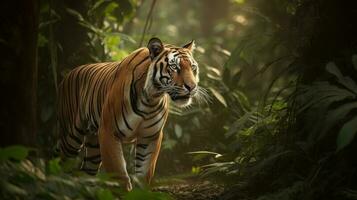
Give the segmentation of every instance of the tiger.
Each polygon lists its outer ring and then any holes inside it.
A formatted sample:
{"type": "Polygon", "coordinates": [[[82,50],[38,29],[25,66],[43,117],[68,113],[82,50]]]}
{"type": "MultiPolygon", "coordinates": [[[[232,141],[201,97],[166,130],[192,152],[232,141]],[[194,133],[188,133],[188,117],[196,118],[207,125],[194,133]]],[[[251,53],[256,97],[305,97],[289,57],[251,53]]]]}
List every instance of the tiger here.
{"type": "Polygon", "coordinates": [[[146,47],[139,48],[120,61],[90,64],[79,66],[68,73],[59,86],[58,109],[59,139],[57,143],[57,149],[62,157],[75,157],[83,154],[80,169],[89,174],[96,175],[100,168],[109,173],[114,174],[127,191],[132,190],[132,181],[127,170],[123,150],[123,144],[135,144],[135,175],[149,185],[153,177],[163,137],[163,129],[169,113],[169,101],[179,107],[187,107],[201,90],[198,85],[199,79],[199,67],[193,56],[195,45],[194,39],[181,47],[163,43],[159,38],[155,37],[150,39],[146,47]]]}

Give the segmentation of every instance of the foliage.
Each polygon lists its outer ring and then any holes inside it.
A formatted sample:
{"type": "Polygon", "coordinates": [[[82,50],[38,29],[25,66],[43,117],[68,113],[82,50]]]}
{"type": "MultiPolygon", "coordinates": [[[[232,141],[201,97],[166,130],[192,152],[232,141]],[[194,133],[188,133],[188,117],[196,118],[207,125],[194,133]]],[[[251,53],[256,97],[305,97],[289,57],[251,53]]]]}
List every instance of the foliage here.
{"type": "MultiPolygon", "coordinates": [[[[310,146],[326,138],[326,135],[337,127],[339,128],[337,140],[337,152],[351,143],[357,131],[356,123],[356,119],[353,113],[357,107],[357,84],[353,78],[349,76],[344,76],[339,69],[334,63],[331,62],[326,65],[326,71],[334,77],[329,81],[316,81],[310,86],[301,86],[297,91],[297,96],[296,100],[298,109],[296,114],[306,115],[306,119],[314,119],[312,123],[306,123],[305,129],[310,133],[309,136],[310,146]]],[[[357,73],[357,65],[354,65],[356,71],[357,73]]]]}
{"type": "Polygon", "coordinates": [[[4,199],[80,199],[87,199],[110,200],[118,199],[131,200],[137,199],[160,200],[170,200],[169,196],[165,194],[143,190],[135,190],[125,194],[118,183],[108,174],[102,173],[95,177],[89,176],[77,171],[73,161],[71,160],[64,162],[57,158],[47,161],[38,158],[26,159],[29,149],[22,146],[10,146],[0,151],[1,161],[0,165],[1,177],[0,186],[1,184],[0,196],[4,199]]]}
{"type": "Polygon", "coordinates": [[[247,110],[243,116],[235,120],[229,127],[225,134],[225,136],[230,142],[226,144],[226,148],[224,153],[220,154],[212,152],[204,152],[200,151],[190,153],[194,155],[194,161],[203,158],[202,155],[214,155],[214,163],[201,166],[202,170],[202,175],[204,176],[217,173],[225,175],[229,178],[233,176],[244,176],[246,172],[245,171],[248,167],[253,166],[257,168],[263,168],[264,166],[275,162],[279,157],[289,153],[288,151],[279,153],[266,157],[274,149],[280,147],[274,146],[279,135],[279,129],[277,129],[279,123],[283,123],[283,121],[286,116],[286,103],[280,101],[276,101],[271,105],[267,105],[265,108],[266,113],[258,112],[256,108],[254,109],[247,110]]]}

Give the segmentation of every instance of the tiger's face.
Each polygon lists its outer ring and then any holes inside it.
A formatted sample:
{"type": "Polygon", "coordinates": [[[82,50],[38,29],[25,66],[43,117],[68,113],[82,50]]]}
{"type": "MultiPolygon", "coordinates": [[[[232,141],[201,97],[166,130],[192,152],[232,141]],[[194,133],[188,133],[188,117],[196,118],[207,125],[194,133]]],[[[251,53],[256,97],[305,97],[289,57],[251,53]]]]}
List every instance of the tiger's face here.
{"type": "Polygon", "coordinates": [[[159,92],[168,94],[176,105],[183,107],[187,106],[191,104],[192,100],[196,95],[198,91],[198,84],[199,80],[198,73],[198,65],[192,55],[192,51],[194,47],[194,40],[180,48],[169,45],[163,46],[160,40],[156,38],[154,38],[149,41],[148,47],[150,52],[150,56],[152,60],[153,69],[152,74],[152,81],[153,85],[157,90],[159,92]]]}

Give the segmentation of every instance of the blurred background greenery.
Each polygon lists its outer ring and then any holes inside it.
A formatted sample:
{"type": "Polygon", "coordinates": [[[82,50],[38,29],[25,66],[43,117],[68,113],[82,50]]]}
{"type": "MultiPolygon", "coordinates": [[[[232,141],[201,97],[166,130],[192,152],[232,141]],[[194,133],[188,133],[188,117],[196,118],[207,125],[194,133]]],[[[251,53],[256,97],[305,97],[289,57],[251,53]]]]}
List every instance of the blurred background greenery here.
{"type": "MultiPolygon", "coordinates": [[[[218,199],[357,199],[356,176],[356,142],[353,138],[357,131],[357,72],[356,7],[354,1],[322,0],[198,0],[194,1],[184,0],[84,0],[70,1],[40,0],[21,3],[24,10],[31,9],[34,22],[31,27],[9,22],[6,27],[11,33],[18,33],[26,29],[35,33],[31,39],[37,43],[29,52],[35,52],[36,60],[32,67],[36,67],[35,87],[31,89],[35,96],[30,98],[36,106],[36,127],[23,125],[22,130],[28,130],[28,135],[16,140],[3,140],[2,146],[17,144],[35,146],[38,159],[32,158],[32,163],[17,154],[34,150],[16,148],[12,150],[2,149],[2,174],[4,178],[2,194],[6,199],[13,195],[26,196],[30,186],[23,183],[37,182],[43,189],[33,193],[28,197],[49,199],[82,198],[113,199],[116,193],[104,177],[97,179],[80,174],[72,178],[65,173],[69,167],[60,165],[58,160],[52,158],[52,147],[56,140],[56,100],[58,84],[69,71],[77,66],[88,63],[120,60],[155,36],[170,44],[181,45],[194,38],[197,46],[194,55],[199,64],[200,72],[200,85],[208,90],[210,97],[207,101],[184,110],[172,107],[166,129],[156,172],[156,180],[194,176],[224,185],[225,190],[218,199]],[[41,185],[45,176],[61,178],[46,180],[57,186],[41,185]],[[75,188],[76,184],[89,185],[82,188],[75,188]],[[28,164],[34,168],[31,172],[26,171],[28,164]],[[31,178],[19,179],[19,173],[31,178]],[[15,153],[16,167],[12,161],[15,153]]],[[[12,57],[4,55],[4,71],[1,75],[2,84],[12,91],[12,86],[6,78],[17,76],[10,73],[12,69],[18,73],[29,73],[8,64],[12,57]]],[[[15,49],[22,45],[12,41],[21,35],[8,36],[3,25],[2,29],[1,52],[7,52],[8,44],[15,49]]],[[[170,197],[146,191],[138,191],[133,199],[148,195],[153,199],[166,199],[170,197]]],[[[6,119],[12,114],[4,113],[1,118],[6,119]]],[[[15,9],[15,4],[4,9],[15,9]]],[[[27,88],[18,88],[20,93],[27,88]]],[[[2,128],[8,124],[5,119],[2,128]]]]}

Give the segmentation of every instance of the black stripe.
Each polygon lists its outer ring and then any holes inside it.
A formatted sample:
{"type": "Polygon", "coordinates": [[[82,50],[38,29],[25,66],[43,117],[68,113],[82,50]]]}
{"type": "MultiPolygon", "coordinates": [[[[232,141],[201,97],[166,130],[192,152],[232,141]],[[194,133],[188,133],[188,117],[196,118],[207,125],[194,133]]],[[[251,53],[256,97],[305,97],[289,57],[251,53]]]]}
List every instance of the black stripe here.
{"type": "Polygon", "coordinates": [[[125,124],[129,130],[133,130],[130,126],[125,116],[124,110],[123,109],[125,108],[125,104],[123,102],[122,109],[122,116],[124,120],[125,124]]]}
{"type": "Polygon", "coordinates": [[[152,108],[157,106],[157,102],[156,104],[151,104],[149,103],[149,99],[147,95],[147,93],[144,89],[143,91],[143,97],[145,98],[141,98],[141,101],[143,104],[144,105],[147,107],[152,108]]]}
{"type": "Polygon", "coordinates": [[[76,144],[82,144],[82,140],[78,137],[76,136],[72,133],[73,134],[68,134],[68,136],[72,138],[74,140],[76,140],[74,141],[78,143],[76,144]]]}
{"type": "Polygon", "coordinates": [[[157,104],[150,104],[146,102],[142,99],[141,98],[141,103],[145,106],[151,108],[153,108],[157,106],[157,104]]]}
{"type": "Polygon", "coordinates": [[[100,147],[99,143],[93,144],[92,144],[88,142],[86,144],[85,142],[85,147],[94,148],[100,148],[100,147]]]}
{"type": "Polygon", "coordinates": [[[63,143],[60,144],[61,152],[67,157],[72,157],[77,156],[79,152],[77,151],[76,151],[66,148],[63,143]]]}
{"type": "Polygon", "coordinates": [[[138,164],[135,165],[136,168],[139,168],[143,165],[138,164]]]}
{"type": "Polygon", "coordinates": [[[115,125],[117,132],[123,136],[124,137],[126,137],[126,133],[125,135],[120,129],[118,125],[117,118],[116,117],[115,110],[113,113],[114,115],[115,125]]]}
{"type": "Polygon", "coordinates": [[[155,114],[151,116],[152,117],[146,118],[146,120],[150,120],[157,116],[160,112],[161,114],[161,111],[165,108],[165,104],[163,101],[158,108],[149,113],[150,114],[155,114]]]}
{"type": "Polygon", "coordinates": [[[146,160],[140,157],[137,156],[134,158],[141,161],[145,161],[146,160]]]}
{"type": "Polygon", "coordinates": [[[94,169],[82,168],[81,170],[85,172],[90,175],[96,175],[98,173],[98,169],[94,169]]]}
{"type": "Polygon", "coordinates": [[[98,165],[99,164],[103,161],[101,160],[92,160],[88,161],[84,160],[87,162],[91,162],[90,163],[98,165]]]}
{"type": "Polygon", "coordinates": [[[85,135],[87,134],[82,130],[76,126],[74,126],[75,130],[80,134],[84,136],[85,135]]]}
{"type": "Polygon", "coordinates": [[[149,56],[147,56],[136,65],[132,71],[132,79],[130,85],[130,100],[132,109],[134,113],[144,118],[145,118],[144,114],[137,108],[137,98],[136,89],[134,84],[135,76],[135,71],[137,67],[148,59],[149,59],[149,56]]]}
{"type": "Polygon", "coordinates": [[[162,84],[167,84],[167,82],[171,77],[163,75],[163,64],[161,61],[160,66],[160,78],[159,79],[162,84]],[[165,82],[163,82],[163,79],[167,79],[167,81],[165,82]]]}
{"type": "Polygon", "coordinates": [[[149,152],[145,154],[142,154],[137,152],[136,155],[136,156],[140,156],[140,157],[144,158],[149,155],[153,153],[151,152],[149,152]]]}
{"type": "Polygon", "coordinates": [[[65,147],[67,148],[71,148],[71,150],[76,151],[78,151],[78,148],[74,147],[73,145],[69,144],[65,136],[62,136],[61,140],[62,142],[60,143],[64,143],[65,147]]]}
{"type": "Polygon", "coordinates": [[[141,148],[146,149],[148,146],[148,144],[137,144],[136,146],[141,148]]]}
{"type": "Polygon", "coordinates": [[[100,161],[101,159],[101,155],[99,154],[97,155],[85,157],[82,159],[85,161],[95,161],[99,159],[100,161]]]}
{"type": "Polygon", "coordinates": [[[143,138],[148,139],[156,139],[157,137],[157,135],[158,137],[161,131],[161,129],[152,135],[143,137],[143,138]]]}
{"type": "Polygon", "coordinates": [[[156,125],[157,124],[163,119],[167,112],[167,110],[165,110],[165,111],[159,119],[153,123],[148,126],[144,127],[145,128],[150,128],[156,125]]]}
{"type": "Polygon", "coordinates": [[[167,55],[167,51],[163,52],[162,54],[157,60],[154,65],[154,70],[152,80],[154,84],[154,86],[158,86],[155,84],[157,84],[155,79],[157,71],[157,66],[158,60],[159,62],[161,58],[165,55],[166,56],[167,55]]]}

